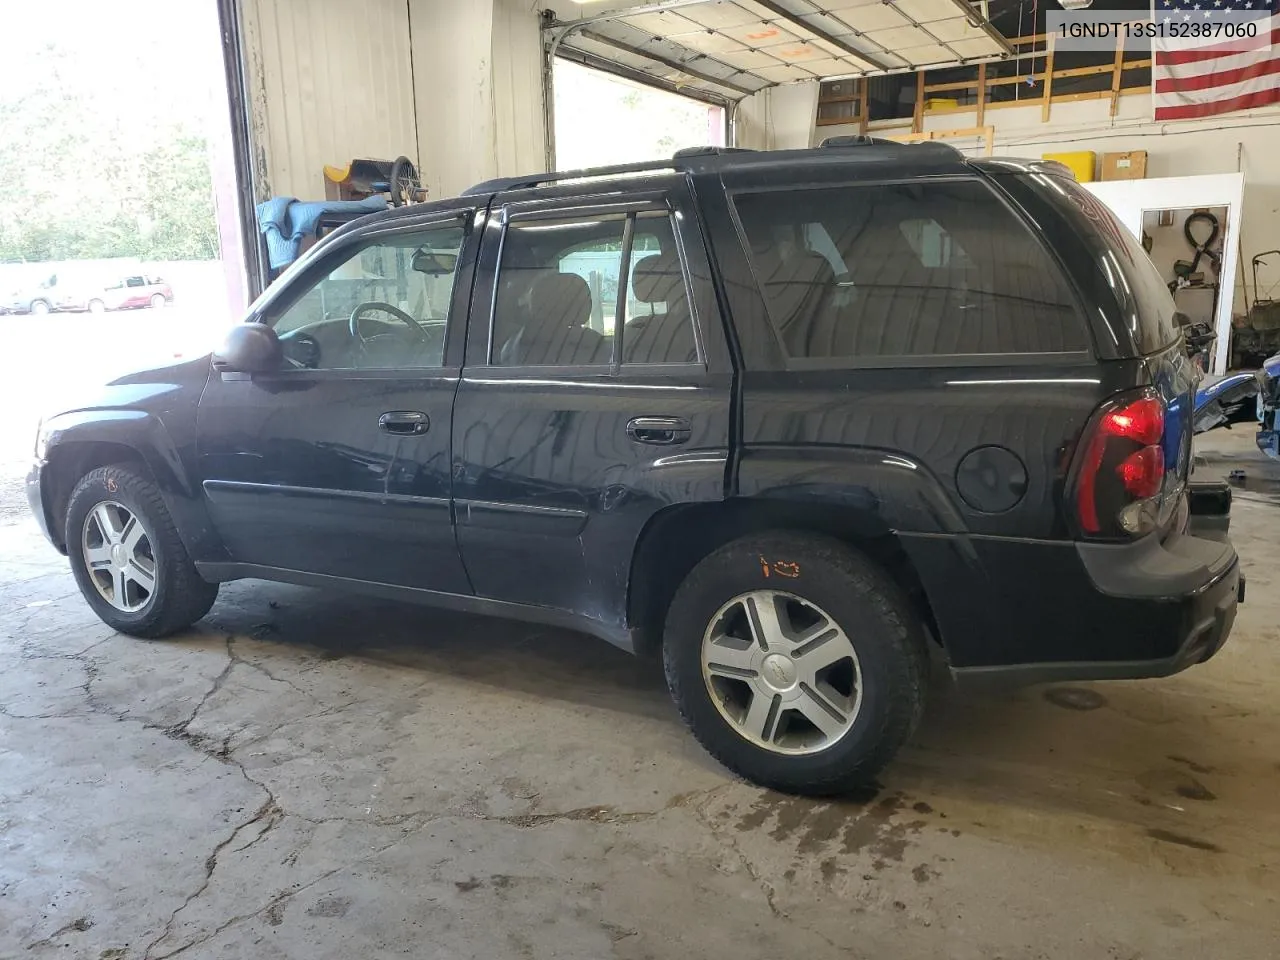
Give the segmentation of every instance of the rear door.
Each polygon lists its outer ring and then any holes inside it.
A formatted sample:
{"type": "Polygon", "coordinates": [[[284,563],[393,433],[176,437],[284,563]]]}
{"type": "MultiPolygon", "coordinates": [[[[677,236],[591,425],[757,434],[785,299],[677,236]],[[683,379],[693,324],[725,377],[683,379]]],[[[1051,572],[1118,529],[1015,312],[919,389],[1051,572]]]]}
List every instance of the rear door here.
{"type": "Polygon", "coordinates": [[[467,571],[479,597],[559,608],[621,626],[633,548],[645,524],[667,505],[724,497],[732,373],[692,199],[682,177],[654,178],[654,188],[621,202],[588,197],[537,200],[518,195],[493,208],[482,247],[480,276],[492,282],[478,283],[453,425],[454,489],[458,541],[467,571]]]}

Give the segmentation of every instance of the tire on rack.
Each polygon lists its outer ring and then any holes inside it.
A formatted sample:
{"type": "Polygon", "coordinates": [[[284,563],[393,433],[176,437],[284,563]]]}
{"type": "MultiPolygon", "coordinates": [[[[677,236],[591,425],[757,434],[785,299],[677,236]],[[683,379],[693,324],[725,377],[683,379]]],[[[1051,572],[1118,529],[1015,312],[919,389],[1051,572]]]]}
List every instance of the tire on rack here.
{"type": "Polygon", "coordinates": [[[902,590],[874,564],[836,539],[785,532],[745,536],[704,557],[678,588],[668,611],[662,653],[668,686],[679,711],[699,742],[726,767],[758,784],[793,794],[830,795],[868,784],[908,739],[922,715],[928,666],[924,630],[902,590]]]}
{"type": "Polygon", "coordinates": [[[202,580],[189,557],[156,484],[137,473],[131,464],[95,468],[78,482],[69,500],[64,529],[68,555],[78,586],[92,609],[108,625],[120,632],[142,638],[160,638],[190,626],[208,612],[217,596],[219,586],[202,580]]]}

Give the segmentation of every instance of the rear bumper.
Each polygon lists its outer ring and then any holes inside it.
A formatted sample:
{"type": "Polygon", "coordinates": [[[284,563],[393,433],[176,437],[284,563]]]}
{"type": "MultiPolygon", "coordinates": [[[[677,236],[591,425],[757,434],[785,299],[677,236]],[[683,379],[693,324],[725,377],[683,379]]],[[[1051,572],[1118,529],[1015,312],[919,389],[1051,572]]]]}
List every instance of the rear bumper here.
{"type": "MultiPolygon", "coordinates": [[[[1150,537],[1133,544],[1075,544],[1079,582],[1068,584],[1058,580],[1065,593],[1052,612],[1069,630],[1080,631],[1080,646],[1115,654],[1114,658],[1095,656],[1039,662],[952,667],[956,681],[964,686],[995,684],[1001,685],[1073,680],[1128,679],[1169,676],[1213,657],[1227,640],[1244,594],[1244,580],[1236,553],[1228,537],[1231,495],[1226,483],[1194,484],[1188,494],[1189,518],[1183,531],[1164,538],[1150,537]],[[1089,602],[1073,603],[1067,598],[1087,596],[1089,602]]],[[[1055,648],[1062,653],[1068,648],[1060,641],[1055,648]]],[[[1042,622],[1039,629],[1054,629],[1042,622]]]]}

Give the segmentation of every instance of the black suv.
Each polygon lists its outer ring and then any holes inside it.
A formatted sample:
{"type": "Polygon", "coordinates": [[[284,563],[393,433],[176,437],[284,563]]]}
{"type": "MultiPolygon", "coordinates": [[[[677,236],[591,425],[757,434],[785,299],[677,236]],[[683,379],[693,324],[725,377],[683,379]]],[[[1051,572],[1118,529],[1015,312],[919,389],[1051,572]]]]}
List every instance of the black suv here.
{"type": "Polygon", "coordinates": [[[250,577],[351,590],[574,628],[640,654],[662,653],[672,696],[696,736],[718,759],[750,779],[785,790],[826,794],[867,779],[896,753],[921,715],[930,643],[939,646],[957,679],[1129,678],[1168,675],[1214,655],[1230,631],[1243,581],[1226,530],[1230,499],[1224,485],[1189,485],[1192,373],[1174,323],[1171,296],[1137,241],[1060,166],[965,158],[949,147],[867,141],[793,152],[691,151],[669,162],[488,182],[455,199],[401,208],[352,222],[317,246],[261,297],[216,355],[115,380],[95,402],[44,420],[28,488],[34,511],[102,620],[124,633],[153,638],[184,628],[210,610],[221,581],[250,577]]]}

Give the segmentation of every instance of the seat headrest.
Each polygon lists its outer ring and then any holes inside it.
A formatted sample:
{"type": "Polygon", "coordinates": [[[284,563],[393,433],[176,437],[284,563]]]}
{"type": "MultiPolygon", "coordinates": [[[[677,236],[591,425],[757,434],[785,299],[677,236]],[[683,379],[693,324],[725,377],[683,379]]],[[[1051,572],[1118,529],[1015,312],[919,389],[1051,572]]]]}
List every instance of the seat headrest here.
{"type": "Polygon", "coordinates": [[[593,305],[590,289],[586,281],[575,273],[544,273],[534,283],[530,292],[529,304],[531,312],[552,327],[583,327],[590,319],[593,305]]]}
{"type": "Polygon", "coordinates": [[[678,256],[675,252],[652,254],[638,261],[633,268],[632,289],[635,299],[642,302],[665,302],[672,298],[673,290],[683,293],[683,276],[678,256]]]}

